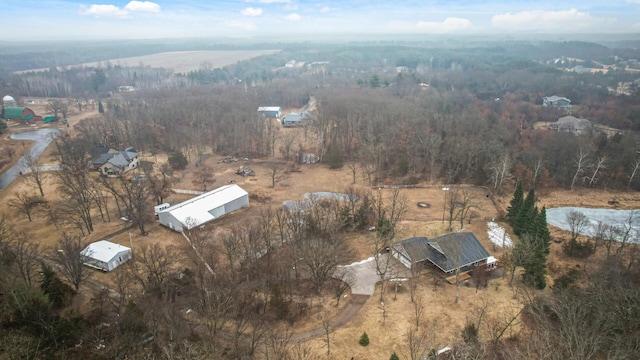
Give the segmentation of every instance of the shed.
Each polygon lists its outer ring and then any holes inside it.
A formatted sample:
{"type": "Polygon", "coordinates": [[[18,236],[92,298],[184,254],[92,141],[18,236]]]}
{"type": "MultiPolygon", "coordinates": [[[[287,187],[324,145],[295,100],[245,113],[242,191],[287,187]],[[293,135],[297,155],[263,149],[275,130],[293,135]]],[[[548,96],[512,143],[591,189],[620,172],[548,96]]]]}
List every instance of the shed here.
{"type": "Polygon", "coordinates": [[[126,247],[106,240],[102,240],[89,244],[86,248],[81,251],[82,259],[84,265],[106,272],[112,271],[120,265],[132,258],[131,248],[126,247]]]}
{"type": "Polygon", "coordinates": [[[272,106],[269,106],[265,107],[259,107],[257,111],[258,111],[258,114],[262,115],[269,118],[277,118],[281,116],[281,108],[279,107],[272,106]]]}
{"type": "Polygon", "coordinates": [[[213,190],[181,203],[172,206],[162,211],[158,212],[158,218],[161,224],[175,231],[181,232],[185,229],[192,229],[241,208],[249,206],[248,193],[243,189],[237,185],[231,184],[213,190]]]}
{"type": "Polygon", "coordinates": [[[483,265],[487,265],[487,260],[491,257],[487,251],[478,240],[472,232],[462,232],[460,233],[450,233],[431,239],[424,237],[414,237],[397,242],[392,245],[392,254],[404,265],[409,268],[419,263],[427,261],[431,263],[447,274],[456,270],[458,267],[464,272],[472,270],[474,266],[483,265]]]}
{"type": "Polygon", "coordinates": [[[301,114],[295,113],[290,113],[283,117],[282,121],[282,125],[285,127],[290,127],[300,125],[302,124],[303,117],[301,114]]]}

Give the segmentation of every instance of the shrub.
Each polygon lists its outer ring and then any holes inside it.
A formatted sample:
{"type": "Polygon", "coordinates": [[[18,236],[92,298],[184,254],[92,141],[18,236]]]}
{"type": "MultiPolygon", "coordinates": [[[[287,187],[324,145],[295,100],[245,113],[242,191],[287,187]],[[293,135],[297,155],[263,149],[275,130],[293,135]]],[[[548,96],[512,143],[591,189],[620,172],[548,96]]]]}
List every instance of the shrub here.
{"type": "Polygon", "coordinates": [[[389,360],[399,360],[399,356],[395,353],[397,352],[393,352],[391,355],[389,360]]]}
{"type": "Polygon", "coordinates": [[[555,292],[559,292],[571,288],[576,281],[579,276],[579,272],[573,269],[567,273],[559,277],[554,281],[553,290],[555,292]]]}
{"type": "Polygon", "coordinates": [[[366,332],[364,332],[360,338],[359,340],[359,344],[362,346],[366,346],[369,345],[369,338],[366,332]]]}
{"type": "Polygon", "coordinates": [[[587,242],[582,242],[575,240],[571,240],[565,244],[563,248],[564,253],[570,257],[575,258],[583,259],[589,257],[593,253],[593,249],[591,245],[587,242]]]}
{"type": "Polygon", "coordinates": [[[344,163],[344,158],[341,150],[334,146],[328,149],[327,153],[325,158],[328,164],[330,169],[339,169],[343,167],[344,163]]]}
{"type": "Polygon", "coordinates": [[[174,151],[169,154],[168,161],[171,166],[174,170],[181,170],[185,169],[188,163],[188,162],[185,156],[179,151],[174,151]]]}
{"type": "Polygon", "coordinates": [[[467,323],[463,329],[461,335],[465,343],[477,343],[478,341],[478,330],[475,324],[471,323],[467,323]]]}

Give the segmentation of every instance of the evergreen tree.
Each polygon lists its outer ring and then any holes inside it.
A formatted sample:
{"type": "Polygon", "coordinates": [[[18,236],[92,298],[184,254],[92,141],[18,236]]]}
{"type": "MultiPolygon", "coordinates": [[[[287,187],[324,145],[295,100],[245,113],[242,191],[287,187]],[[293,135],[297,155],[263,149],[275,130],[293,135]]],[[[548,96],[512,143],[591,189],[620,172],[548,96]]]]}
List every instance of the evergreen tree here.
{"type": "Polygon", "coordinates": [[[43,263],[41,271],[42,275],[42,279],[40,285],[42,291],[54,308],[59,309],[65,306],[73,296],[75,292],[70,286],[61,281],[52,268],[43,263]]]}
{"type": "Polygon", "coordinates": [[[530,251],[523,264],[524,269],[523,280],[526,283],[538,289],[544,289],[546,286],[546,274],[547,264],[546,266],[547,256],[545,246],[542,239],[528,235],[521,237],[521,242],[528,242],[530,251]]]}
{"type": "Polygon", "coordinates": [[[524,199],[524,195],[522,186],[521,182],[518,182],[512,199],[511,199],[509,207],[507,208],[507,212],[506,217],[508,222],[513,226],[516,217],[522,205],[524,199]]]}
{"type": "Polygon", "coordinates": [[[530,228],[530,224],[533,220],[534,211],[535,203],[535,190],[531,189],[528,193],[518,212],[513,225],[514,232],[516,235],[520,235],[526,233],[526,230],[530,228]]]}
{"type": "Polygon", "coordinates": [[[535,220],[535,229],[533,233],[534,236],[542,240],[545,250],[545,254],[547,255],[550,253],[551,237],[548,227],[546,216],[546,209],[544,206],[537,216],[535,220]]]}
{"type": "Polygon", "coordinates": [[[101,101],[99,101],[98,104],[98,110],[100,114],[103,114],[104,113],[104,109],[103,105],[101,101]]]}

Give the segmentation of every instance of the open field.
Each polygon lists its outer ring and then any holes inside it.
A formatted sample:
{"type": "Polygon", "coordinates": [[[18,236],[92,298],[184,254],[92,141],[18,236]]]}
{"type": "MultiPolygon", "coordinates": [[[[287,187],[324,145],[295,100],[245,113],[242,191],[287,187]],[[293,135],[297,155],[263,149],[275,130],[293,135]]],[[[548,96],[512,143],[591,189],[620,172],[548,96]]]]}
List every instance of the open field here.
{"type": "MultiPolygon", "coordinates": [[[[124,67],[144,66],[169,68],[173,69],[174,73],[187,73],[187,72],[200,69],[205,63],[207,67],[218,68],[234,64],[241,61],[264,55],[269,55],[277,52],[280,50],[242,50],[230,51],[186,51],[166,52],[148,55],[124,58],[118,58],[103,61],[72,65],[68,67],[103,67],[108,64],[113,65],[119,65],[124,67]]],[[[49,68],[18,71],[16,73],[36,72],[47,71],[49,68]]]]}

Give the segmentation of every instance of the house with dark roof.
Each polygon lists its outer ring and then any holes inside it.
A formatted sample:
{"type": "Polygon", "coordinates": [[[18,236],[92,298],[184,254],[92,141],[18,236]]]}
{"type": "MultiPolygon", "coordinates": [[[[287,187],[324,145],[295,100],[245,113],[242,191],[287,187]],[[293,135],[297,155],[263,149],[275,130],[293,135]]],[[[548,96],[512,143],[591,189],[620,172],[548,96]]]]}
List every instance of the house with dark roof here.
{"type": "Polygon", "coordinates": [[[431,239],[424,237],[414,237],[394,243],[391,247],[392,255],[408,268],[425,263],[432,264],[447,274],[455,272],[458,267],[461,272],[466,272],[471,271],[474,267],[482,265],[495,266],[495,260],[480,243],[473,233],[469,232],[462,232],[458,233],[450,233],[431,239]]]}
{"type": "Polygon", "coordinates": [[[553,96],[545,97],[543,99],[543,106],[564,110],[568,112],[572,111],[571,110],[571,100],[567,98],[554,95],[553,96]]]}
{"type": "Polygon", "coordinates": [[[96,159],[93,164],[95,165],[97,160],[101,161],[106,160],[103,164],[98,167],[98,170],[102,175],[112,177],[117,177],[138,167],[139,165],[139,158],[138,153],[128,150],[124,150],[114,154],[103,154],[96,159]]]}

